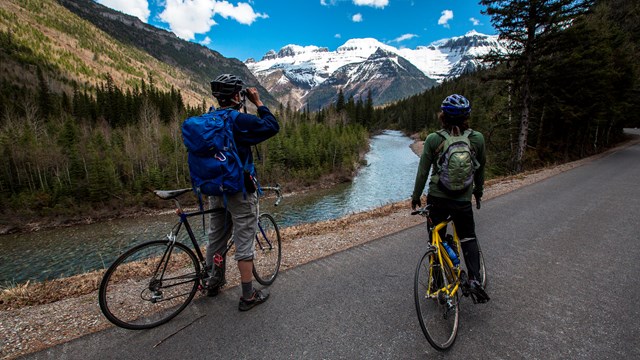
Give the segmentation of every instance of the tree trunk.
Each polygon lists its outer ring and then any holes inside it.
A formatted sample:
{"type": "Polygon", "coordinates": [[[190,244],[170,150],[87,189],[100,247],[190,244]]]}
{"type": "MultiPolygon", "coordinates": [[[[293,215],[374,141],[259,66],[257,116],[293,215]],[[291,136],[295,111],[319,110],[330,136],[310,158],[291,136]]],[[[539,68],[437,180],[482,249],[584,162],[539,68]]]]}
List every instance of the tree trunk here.
{"type": "Polygon", "coordinates": [[[529,121],[530,98],[529,79],[525,78],[523,86],[522,111],[521,119],[520,123],[518,141],[518,146],[516,156],[516,166],[515,170],[517,174],[523,171],[523,160],[525,155],[527,144],[529,121]]]}

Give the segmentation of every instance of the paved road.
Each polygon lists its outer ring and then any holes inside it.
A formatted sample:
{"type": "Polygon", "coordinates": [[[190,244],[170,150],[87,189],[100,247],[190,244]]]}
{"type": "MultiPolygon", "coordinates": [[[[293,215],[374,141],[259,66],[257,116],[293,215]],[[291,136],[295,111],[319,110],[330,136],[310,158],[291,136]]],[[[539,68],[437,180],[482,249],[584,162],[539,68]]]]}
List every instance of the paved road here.
{"type": "Polygon", "coordinates": [[[130,331],[114,328],[29,356],[33,358],[78,359],[361,359],[416,359],[437,358],[488,359],[640,359],[640,353],[640,189],[640,145],[634,145],[583,166],[484,203],[477,215],[478,230],[489,273],[489,290],[492,300],[486,305],[474,305],[466,298],[461,305],[461,324],[457,342],[449,352],[442,354],[432,349],[423,336],[416,318],[413,300],[413,272],[425,244],[426,228],[417,226],[282,273],[271,289],[272,299],[246,314],[236,311],[238,289],[229,289],[215,299],[199,298],[167,325],[148,331],[130,331]]]}

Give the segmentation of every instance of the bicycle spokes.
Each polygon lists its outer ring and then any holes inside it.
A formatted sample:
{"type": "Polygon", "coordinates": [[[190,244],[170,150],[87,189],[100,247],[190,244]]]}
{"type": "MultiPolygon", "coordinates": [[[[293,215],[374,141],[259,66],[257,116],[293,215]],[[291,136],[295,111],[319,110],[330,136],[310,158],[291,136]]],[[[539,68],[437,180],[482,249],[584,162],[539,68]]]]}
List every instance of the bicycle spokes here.
{"type": "Polygon", "coordinates": [[[159,325],[167,321],[179,313],[191,300],[195,294],[200,283],[200,267],[197,259],[191,250],[182,244],[169,241],[154,241],[136,246],[124,254],[108,269],[100,288],[99,299],[101,310],[110,321],[119,326],[130,329],[144,329],[159,325]]]}

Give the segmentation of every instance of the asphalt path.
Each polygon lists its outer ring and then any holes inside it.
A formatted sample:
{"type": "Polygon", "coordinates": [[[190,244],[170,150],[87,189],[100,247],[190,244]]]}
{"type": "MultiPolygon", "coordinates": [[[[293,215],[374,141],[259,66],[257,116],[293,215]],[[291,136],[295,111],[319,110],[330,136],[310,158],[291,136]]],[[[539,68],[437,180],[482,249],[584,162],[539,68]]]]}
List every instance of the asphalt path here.
{"type": "Polygon", "coordinates": [[[135,331],[111,328],[29,356],[36,359],[371,359],[640,359],[640,149],[636,144],[543,181],[485,202],[476,215],[477,228],[488,271],[490,303],[475,306],[467,297],[461,301],[460,327],[456,343],[448,352],[440,353],[431,348],[421,332],[414,307],[413,278],[415,267],[426,246],[426,226],[420,225],[281,273],[274,285],[270,287],[271,297],[268,302],[243,314],[237,311],[239,288],[228,289],[216,298],[199,297],[181,314],[167,324],[153,330],[135,331]]]}

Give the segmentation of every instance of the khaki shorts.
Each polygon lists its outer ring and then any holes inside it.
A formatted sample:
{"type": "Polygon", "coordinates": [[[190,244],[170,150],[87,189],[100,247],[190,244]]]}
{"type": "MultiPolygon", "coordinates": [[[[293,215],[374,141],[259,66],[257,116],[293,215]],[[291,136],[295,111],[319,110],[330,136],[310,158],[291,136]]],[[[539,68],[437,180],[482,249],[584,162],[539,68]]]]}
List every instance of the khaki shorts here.
{"type": "MultiPolygon", "coordinates": [[[[243,194],[243,192],[227,196],[226,212],[217,212],[211,214],[206,255],[206,264],[211,266],[214,253],[221,253],[224,249],[229,238],[233,234],[236,251],[234,257],[235,260],[251,260],[254,256],[254,242],[257,226],[257,193],[251,193],[243,194]]],[[[213,196],[209,198],[211,208],[224,208],[225,206],[223,197],[219,196],[213,196]]]]}

